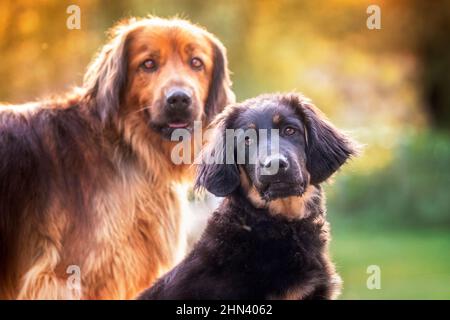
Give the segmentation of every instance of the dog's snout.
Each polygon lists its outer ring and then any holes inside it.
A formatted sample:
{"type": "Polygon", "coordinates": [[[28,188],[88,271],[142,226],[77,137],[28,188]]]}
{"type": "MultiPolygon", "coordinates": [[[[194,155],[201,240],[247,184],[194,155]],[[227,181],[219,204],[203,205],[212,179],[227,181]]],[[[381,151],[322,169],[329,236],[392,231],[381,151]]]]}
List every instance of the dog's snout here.
{"type": "Polygon", "coordinates": [[[279,154],[275,155],[272,155],[267,157],[261,161],[261,166],[266,169],[273,168],[278,168],[278,170],[286,171],[289,167],[289,163],[287,159],[283,156],[279,154]]]}
{"type": "Polygon", "coordinates": [[[185,109],[189,107],[191,105],[192,101],[191,95],[186,91],[184,90],[179,89],[175,90],[172,90],[167,94],[166,98],[166,102],[169,107],[175,109],[185,109]]]}

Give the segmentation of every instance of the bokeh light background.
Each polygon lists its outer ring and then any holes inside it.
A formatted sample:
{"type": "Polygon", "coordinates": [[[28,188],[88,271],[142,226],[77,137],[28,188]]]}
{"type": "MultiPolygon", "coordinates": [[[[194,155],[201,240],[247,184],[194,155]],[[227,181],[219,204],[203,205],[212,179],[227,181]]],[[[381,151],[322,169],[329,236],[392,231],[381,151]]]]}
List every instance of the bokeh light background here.
{"type": "Polygon", "coordinates": [[[0,102],[19,103],[65,91],[80,84],[87,64],[106,39],[106,30],[122,18],[152,14],[165,17],[180,16],[204,26],[219,37],[228,49],[234,90],[239,101],[264,92],[297,90],[312,98],[313,102],[327,114],[336,125],[345,129],[366,146],[363,155],[344,168],[327,187],[328,209],[333,231],[332,254],[344,281],[343,299],[415,299],[450,299],[450,172],[450,40],[450,1],[368,1],[364,0],[294,1],[237,0],[233,1],[171,0],[136,0],[126,1],[86,0],[73,1],[59,0],[1,0],[0,5],[0,102]],[[368,30],[366,9],[372,3],[381,7],[382,30],[368,30]],[[67,6],[75,4],[81,7],[81,30],[66,29],[67,6]],[[369,290],[366,285],[368,265],[378,265],[381,269],[381,290],[369,290]]]}

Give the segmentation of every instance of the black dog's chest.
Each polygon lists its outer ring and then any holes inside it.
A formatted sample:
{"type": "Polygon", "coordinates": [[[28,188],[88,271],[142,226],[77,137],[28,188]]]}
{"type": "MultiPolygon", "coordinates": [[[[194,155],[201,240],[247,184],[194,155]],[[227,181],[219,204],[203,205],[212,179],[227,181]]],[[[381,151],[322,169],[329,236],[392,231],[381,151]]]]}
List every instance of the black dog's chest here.
{"type": "MultiPolygon", "coordinates": [[[[271,263],[280,265],[280,268],[286,268],[293,267],[297,265],[304,265],[312,263],[315,258],[311,253],[320,251],[322,244],[319,239],[317,232],[313,227],[301,222],[294,223],[275,218],[256,221],[242,220],[236,223],[236,229],[234,235],[236,245],[230,248],[232,257],[233,256],[245,253],[246,261],[253,261],[256,267],[261,265],[271,263]],[[248,259],[252,257],[255,259],[248,259]]],[[[228,242],[231,238],[231,234],[227,234],[228,242]]]]}
{"type": "Polygon", "coordinates": [[[321,253],[325,243],[320,239],[321,227],[306,221],[291,221],[282,218],[267,216],[258,216],[253,213],[249,215],[245,212],[236,212],[236,208],[227,216],[218,217],[218,228],[211,228],[211,232],[216,235],[217,246],[216,250],[217,272],[235,282],[245,291],[241,294],[248,298],[263,299],[270,295],[277,294],[281,290],[306,282],[312,277],[311,272],[323,271],[324,265],[321,253]]]}

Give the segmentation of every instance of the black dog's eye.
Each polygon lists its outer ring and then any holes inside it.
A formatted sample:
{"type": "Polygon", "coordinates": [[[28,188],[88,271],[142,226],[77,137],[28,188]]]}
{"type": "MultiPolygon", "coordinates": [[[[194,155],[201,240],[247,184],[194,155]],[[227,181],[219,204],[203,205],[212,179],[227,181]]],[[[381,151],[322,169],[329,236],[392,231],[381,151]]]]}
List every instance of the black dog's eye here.
{"type": "Polygon", "coordinates": [[[253,139],[247,136],[245,138],[245,144],[248,145],[252,144],[253,143],[253,139]]]}
{"type": "Polygon", "coordinates": [[[296,129],[290,126],[289,126],[284,129],[284,133],[286,136],[290,136],[296,133],[297,131],[296,129]]]}
{"type": "Polygon", "coordinates": [[[198,70],[202,69],[204,64],[203,65],[203,61],[199,58],[195,57],[191,59],[190,64],[192,68],[198,70]]]}
{"type": "Polygon", "coordinates": [[[148,59],[144,61],[141,66],[144,70],[148,72],[155,71],[157,67],[156,61],[152,59],[148,59]]]}

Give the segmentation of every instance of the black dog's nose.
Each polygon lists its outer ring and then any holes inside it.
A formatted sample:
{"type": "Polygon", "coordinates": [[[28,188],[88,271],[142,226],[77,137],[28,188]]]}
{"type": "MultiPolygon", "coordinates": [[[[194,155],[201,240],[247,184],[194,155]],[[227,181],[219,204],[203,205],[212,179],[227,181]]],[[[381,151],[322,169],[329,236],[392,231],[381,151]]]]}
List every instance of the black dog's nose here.
{"type": "Polygon", "coordinates": [[[289,164],[288,160],[283,156],[278,154],[276,155],[272,155],[267,157],[262,161],[261,162],[262,167],[266,169],[273,168],[278,168],[278,170],[285,171],[289,168],[289,164]]]}
{"type": "Polygon", "coordinates": [[[192,100],[189,94],[182,90],[175,90],[177,91],[172,91],[167,95],[166,99],[167,105],[171,108],[180,110],[188,108],[191,104],[192,100]]]}

